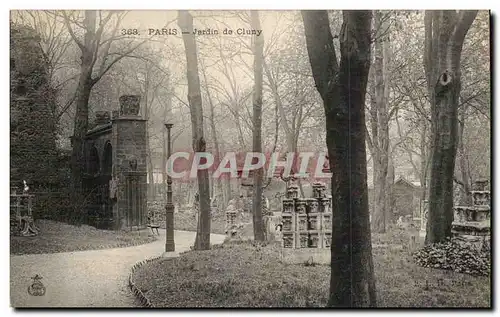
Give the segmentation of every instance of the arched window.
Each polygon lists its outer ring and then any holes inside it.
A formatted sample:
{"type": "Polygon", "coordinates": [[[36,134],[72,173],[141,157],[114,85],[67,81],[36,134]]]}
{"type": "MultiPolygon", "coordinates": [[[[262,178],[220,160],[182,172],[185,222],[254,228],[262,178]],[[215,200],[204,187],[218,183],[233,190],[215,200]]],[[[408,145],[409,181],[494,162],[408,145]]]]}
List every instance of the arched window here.
{"type": "Polygon", "coordinates": [[[92,175],[99,173],[100,165],[99,161],[99,157],[97,149],[95,146],[92,146],[91,150],[90,151],[89,158],[88,173],[92,175]]]}
{"type": "Polygon", "coordinates": [[[110,143],[108,142],[107,142],[104,148],[104,155],[103,168],[103,172],[102,170],[103,175],[111,175],[112,173],[112,147],[110,143]]]}

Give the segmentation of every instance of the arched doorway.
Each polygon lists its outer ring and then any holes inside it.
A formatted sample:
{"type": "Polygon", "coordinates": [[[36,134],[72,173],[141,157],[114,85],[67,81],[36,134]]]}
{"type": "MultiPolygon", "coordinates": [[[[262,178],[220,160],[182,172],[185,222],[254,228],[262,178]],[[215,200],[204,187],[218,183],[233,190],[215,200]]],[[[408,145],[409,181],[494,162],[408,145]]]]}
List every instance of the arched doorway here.
{"type": "Polygon", "coordinates": [[[112,171],[112,147],[110,143],[111,142],[107,142],[104,148],[103,163],[103,172],[102,170],[103,175],[108,175],[111,179],[112,171]]]}
{"type": "Polygon", "coordinates": [[[104,147],[102,155],[100,157],[98,149],[93,145],[88,152],[88,158],[87,169],[85,177],[86,189],[87,211],[87,219],[86,223],[99,229],[112,229],[113,225],[113,215],[112,208],[113,202],[110,197],[110,190],[109,185],[112,175],[112,146],[108,141],[104,147]]]}
{"type": "Polygon", "coordinates": [[[100,169],[100,162],[98,152],[96,147],[92,145],[89,155],[88,172],[89,176],[94,176],[98,174],[100,169]]]}
{"type": "Polygon", "coordinates": [[[112,170],[113,166],[112,157],[112,146],[109,141],[105,143],[103,154],[102,167],[100,175],[101,191],[101,212],[100,217],[99,228],[106,229],[113,229],[113,201],[110,196],[110,182],[112,178],[112,170]]]}
{"type": "Polygon", "coordinates": [[[98,213],[100,202],[98,191],[98,176],[100,168],[100,161],[98,151],[96,147],[93,144],[88,151],[88,158],[86,168],[86,172],[84,176],[85,189],[85,193],[83,198],[87,201],[86,206],[86,218],[85,223],[95,227],[98,217],[98,213]]]}

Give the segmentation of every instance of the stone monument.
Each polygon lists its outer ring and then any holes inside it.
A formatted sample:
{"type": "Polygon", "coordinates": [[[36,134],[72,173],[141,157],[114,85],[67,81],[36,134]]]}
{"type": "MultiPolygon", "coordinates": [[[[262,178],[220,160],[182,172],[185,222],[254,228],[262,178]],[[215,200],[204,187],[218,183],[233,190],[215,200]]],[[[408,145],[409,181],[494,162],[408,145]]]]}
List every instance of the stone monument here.
{"type": "Polygon", "coordinates": [[[284,262],[297,264],[309,261],[321,264],[330,264],[330,245],[332,237],[332,221],[331,198],[326,196],[326,186],[320,183],[315,183],[313,186],[313,197],[309,198],[300,198],[298,188],[295,184],[290,186],[283,201],[282,228],[282,249],[284,262]]]}
{"type": "Polygon", "coordinates": [[[488,185],[488,181],[478,181],[473,184],[473,189],[471,193],[473,201],[473,206],[454,206],[454,220],[452,224],[452,234],[463,244],[467,244],[472,245],[478,248],[489,247],[490,241],[491,225],[490,221],[491,217],[491,210],[490,203],[491,199],[489,190],[486,190],[488,185]]]}

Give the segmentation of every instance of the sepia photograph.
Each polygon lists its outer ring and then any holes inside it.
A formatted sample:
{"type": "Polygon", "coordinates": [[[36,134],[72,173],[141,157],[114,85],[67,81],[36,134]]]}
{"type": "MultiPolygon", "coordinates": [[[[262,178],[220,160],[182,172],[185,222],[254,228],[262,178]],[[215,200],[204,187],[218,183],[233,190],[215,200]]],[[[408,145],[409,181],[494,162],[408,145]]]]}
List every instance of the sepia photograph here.
{"type": "Polygon", "coordinates": [[[9,150],[10,217],[9,296],[11,308],[327,308],[493,308],[491,200],[492,188],[492,13],[488,10],[195,10],[45,10],[11,9],[9,19],[10,41],[10,133],[9,150]]]}

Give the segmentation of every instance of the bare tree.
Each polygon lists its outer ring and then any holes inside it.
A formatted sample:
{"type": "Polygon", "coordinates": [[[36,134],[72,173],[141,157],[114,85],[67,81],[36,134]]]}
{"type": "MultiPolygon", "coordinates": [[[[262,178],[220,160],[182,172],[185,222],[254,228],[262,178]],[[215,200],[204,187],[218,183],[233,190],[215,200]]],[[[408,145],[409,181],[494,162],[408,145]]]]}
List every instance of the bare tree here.
{"type": "Polygon", "coordinates": [[[133,51],[145,41],[133,45],[115,58],[108,62],[109,51],[112,43],[116,38],[121,21],[125,13],[108,12],[106,16],[102,16],[101,12],[91,11],[85,11],[84,16],[83,23],[78,22],[75,14],[69,14],[63,11],[64,22],[70,35],[81,51],[81,61],[79,78],[76,93],[76,112],[74,122],[74,130],[72,142],[72,160],[73,186],[79,189],[82,185],[82,176],[84,169],[84,150],[83,141],[88,129],[88,116],[89,112],[88,103],[93,86],[111,69],[111,67],[133,51]],[[106,27],[116,14],[115,24],[112,29],[110,38],[106,39],[102,37],[106,27]],[[77,35],[73,29],[72,23],[84,29],[83,41],[77,35]],[[100,63],[96,63],[100,59],[100,63]]]}
{"type": "Polygon", "coordinates": [[[371,72],[374,79],[371,86],[372,91],[371,98],[371,103],[369,111],[370,115],[371,136],[367,135],[368,143],[373,160],[374,182],[373,180],[374,192],[374,207],[373,211],[372,228],[375,232],[382,233],[386,231],[387,217],[387,213],[390,199],[389,194],[389,106],[390,81],[389,76],[389,58],[390,42],[388,36],[377,36],[377,34],[386,34],[388,27],[387,19],[384,19],[384,13],[377,9],[374,13],[374,24],[376,36],[374,42],[374,57],[375,61],[371,72]]]}
{"type": "MultiPolygon", "coordinates": [[[[253,152],[258,153],[262,153],[262,103],[263,81],[263,60],[264,38],[262,34],[260,36],[256,36],[254,40],[254,80],[253,103],[253,152]]],[[[262,167],[254,171],[253,192],[253,202],[252,206],[253,210],[253,221],[254,239],[258,241],[264,241],[265,239],[263,218],[262,217],[262,205],[263,183],[263,167],[262,167]]],[[[252,28],[257,30],[261,29],[259,15],[258,11],[251,11],[251,24],[252,28]]]]}
{"type": "Polygon", "coordinates": [[[343,22],[340,38],[340,66],[337,61],[327,11],[302,11],[305,28],[306,44],[316,87],[324,102],[327,135],[326,139],[330,166],[332,170],[332,199],[333,223],[331,249],[331,279],[328,305],[335,307],[347,307],[376,306],[375,283],[374,279],[368,205],[365,139],[365,97],[370,65],[371,25],[372,15],[371,11],[343,11],[343,22]]]}
{"type": "MultiPolygon", "coordinates": [[[[210,124],[210,128],[212,140],[214,144],[215,155],[214,166],[218,166],[222,158],[221,155],[221,146],[220,146],[218,134],[216,126],[215,112],[215,108],[214,99],[211,92],[205,65],[204,59],[200,59],[201,65],[201,71],[203,76],[203,80],[207,98],[210,108],[209,120],[210,124]]],[[[230,192],[230,183],[228,178],[220,178],[215,182],[215,186],[212,186],[218,188],[222,195],[222,201],[218,204],[218,208],[225,210],[227,204],[229,200],[230,192]]]]}
{"type": "MultiPolygon", "coordinates": [[[[187,65],[188,95],[189,104],[191,115],[193,146],[194,152],[206,152],[206,142],[204,138],[204,133],[202,100],[198,70],[197,50],[195,37],[192,33],[193,29],[193,18],[189,12],[180,10],[178,14],[178,24],[182,31],[182,35],[185,48],[187,65]]],[[[208,250],[210,247],[210,225],[211,227],[209,177],[207,169],[199,169],[197,173],[199,196],[200,214],[198,224],[198,228],[195,243],[194,250],[208,250]]]]}

